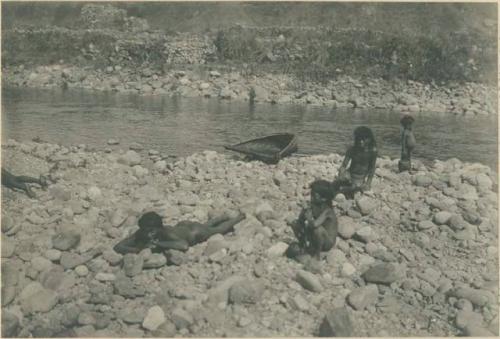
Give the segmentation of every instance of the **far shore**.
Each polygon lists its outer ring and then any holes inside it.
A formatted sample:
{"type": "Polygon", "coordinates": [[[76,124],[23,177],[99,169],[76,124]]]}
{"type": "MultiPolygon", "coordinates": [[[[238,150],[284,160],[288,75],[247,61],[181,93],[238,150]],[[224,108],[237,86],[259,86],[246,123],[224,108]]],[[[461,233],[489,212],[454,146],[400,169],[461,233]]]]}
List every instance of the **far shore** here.
{"type": "Polygon", "coordinates": [[[426,84],[409,80],[405,82],[398,80],[389,81],[382,79],[356,78],[341,74],[326,84],[311,82],[302,82],[290,75],[272,74],[265,76],[245,76],[242,71],[234,68],[222,70],[205,67],[178,69],[164,72],[154,71],[148,68],[140,69],[123,68],[119,65],[98,69],[56,64],[48,66],[40,66],[32,68],[21,66],[6,67],[3,71],[3,85],[19,87],[44,88],[77,88],[124,93],[136,93],[142,95],[178,95],[184,97],[199,97],[281,104],[289,103],[322,106],[330,108],[372,108],[414,113],[423,112],[437,112],[471,116],[496,114],[497,109],[495,89],[484,84],[470,83],[443,86],[432,84],[426,84]]]}

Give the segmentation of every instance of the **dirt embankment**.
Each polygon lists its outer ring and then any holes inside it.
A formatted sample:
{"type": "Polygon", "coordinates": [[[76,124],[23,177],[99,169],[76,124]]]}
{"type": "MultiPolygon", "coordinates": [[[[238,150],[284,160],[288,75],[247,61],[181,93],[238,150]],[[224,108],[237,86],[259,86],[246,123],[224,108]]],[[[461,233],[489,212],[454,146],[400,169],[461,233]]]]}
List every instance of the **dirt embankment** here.
{"type": "Polygon", "coordinates": [[[81,29],[57,28],[13,28],[3,32],[3,79],[5,84],[17,86],[50,87],[56,86],[139,93],[147,95],[174,94],[189,97],[213,97],[228,100],[250,100],[274,103],[299,103],[337,107],[381,108],[415,112],[424,111],[449,112],[457,114],[496,114],[497,101],[496,80],[496,49],[494,41],[477,33],[456,33],[443,36],[414,36],[367,30],[320,27],[300,28],[280,27],[260,28],[239,26],[201,33],[169,33],[162,31],[152,31],[145,20],[127,16],[125,11],[106,7],[108,11],[103,11],[100,6],[83,7],[79,20],[81,29]]]}
{"type": "Polygon", "coordinates": [[[96,152],[83,145],[71,147],[31,142],[22,144],[11,140],[2,146],[3,161],[14,173],[36,175],[50,171],[52,181],[46,191],[35,189],[38,199],[32,200],[22,193],[2,189],[2,336],[137,336],[311,336],[315,335],[406,336],[498,335],[498,243],[496,178],[488,167],[456,160],[436,161],[430,168],[416,162],[417,173],[397,173],[397,160],[379,159],[372,190],[351,201],[339,196],[334,203],[339,220],[339,237],[335,248],[323,256],[319,265],[295,262],[282,255],[293,235],[286,222],[296,219],[303,204],[309,199],[308,185],[316,178],[330,179],[335,176],[342,158],[335,154],[285,159],[275,166],[257,162],[245,163],[230,155],[207,151],[173,161],[157,151],[134,146],[135,151],[123,150],[112,141],[106,152],[96,152]],[[222,213],[244,212],[247,218],[225,236],[217,235],[185,252],[171,252],[166,256],[145,251],[138,255],[122,256],[111,250],[115,243],[136,229],[138,215],[149,210],[157,211],[170,226],[181,220],[206,221],[209,217],[222,213]]]}

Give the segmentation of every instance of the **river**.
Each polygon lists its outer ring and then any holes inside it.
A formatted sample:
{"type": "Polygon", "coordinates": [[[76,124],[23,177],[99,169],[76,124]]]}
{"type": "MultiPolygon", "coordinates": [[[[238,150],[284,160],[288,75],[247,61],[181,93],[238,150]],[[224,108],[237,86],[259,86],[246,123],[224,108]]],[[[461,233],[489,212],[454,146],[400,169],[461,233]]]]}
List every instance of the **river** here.
{"type": "MultiPolygon", "coordinates": [[[[106,148],[108,139],[118,139],[124,148],[134,142],[140,143],[147,149],[156,149],[163,154],[182,156],[208,149],[223,152],[223,146],[252,138],[279,132],[291,132],[298,136],[300,153],[308,154],[329,153],[333,152],[343,154],[352,141],[352,131],[356,126],[365,125],[373,129],[381,156],[398,157],[400,136],[399,113],[380,110],[343,110],[303,105],[283,105],[257,104],[250,106],[248,102],[222,101],[216,99],[188,98],[165,96],[144,96],[80,90],[57,90],[17,88],[2,88],[2,143],[11,137],[19,141],[27,141],[36,136],[47,142],[65,145],[85,144],[100,149],[106,148]]],[[[418,144],[414,157],[428,163],[434,159],[446,159],[455,157],[463,161],[480,162],[496,169],[497,165],[497,145],[498,133],[496,116],[484,116],[470,117],[441,113],[421,113],[415,115],[414,133],[418,144]]]]}

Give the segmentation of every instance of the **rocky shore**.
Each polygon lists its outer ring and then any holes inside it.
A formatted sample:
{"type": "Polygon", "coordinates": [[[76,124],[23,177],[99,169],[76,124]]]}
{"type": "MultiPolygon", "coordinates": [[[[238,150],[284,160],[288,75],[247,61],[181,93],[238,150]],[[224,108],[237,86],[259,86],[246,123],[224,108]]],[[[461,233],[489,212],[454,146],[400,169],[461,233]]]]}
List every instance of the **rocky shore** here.
{"type": "Polygon", "coordinates": [[[195,97],[218,98],[222,100],[240,100],[271,103],[288,103],[322,105],[329,108],[369,108],[391,110],[402,112],[447,112],[459,115],[482,115],[497,114],[496,90],[492,87],[477,83],[446,85],[427,84],[409,80],[405,82],[396,80],[390,81],[374,78],[356,78],[340,74],[326,84],[309,81],[300,81],[295,75],[271,74],[263,76],[247,76],[244,69],[232,67],[220,67],[220,72],[212,67],[180,67],[163,71],[156,71],[150,68],[137,69],[118,65],[98,69],[60,64],[30,68],[22,66],[9,67],[3,70],[3,84],[10,86],[48,88],[78,88],[125,93],[138,93],[142,95],[179,95],[185,97],[195,97]]]}
{"type": "MultiPolygon", "coordinates": [[[[61,336],[95,337],[248,336],[451,336],[458,335],[487,336],[498,335],[498,220],[496,175],[486,166],[461,162],[455,159],[436,161],[430,166],[416,163],[418,170],[412,174],[396,172],[397,160],[379,158],[372,190],[351,201],[337,196],[335,203],[340,225],[337,246],[324,255],[319,265],[309,262],[299,263],[282,256],[293,235],[286,223],[296,218],[309,193],[308,184],[316,178],[334,178],[343,157],[336,154],[286,158],[276,165],[241,161],[233,155],[206,151],[173,161],[156,150],[144,150],[139,144],[126,151],[110,139],[107,151],[95,151],[83,145],[70,147],[36,142],[20,143],[10,140],[2,146],[2,163],[15,173],[37,176],[49,172],[52,181],[47,190],[35,189],[38,199],[30,199],[24,194],[2,188],[2,336],[42,337],[61,336]],[[120,239],[135,230],[138,216],[146,210],[156,210],[170,226],[181,220],[206,221],[209,217],[222,213],[244,212],[247,218],[237,225],[233,233],[218,235],[184,253],[172,251],[166,256],[145,251],[137,255],[120,256],[111,249],[120,239]]],[[[191,78],[185,73],[174,81],[191,78]]],[[[213,82],[221,81],[225,76],[213,77],[213,82]]]]}

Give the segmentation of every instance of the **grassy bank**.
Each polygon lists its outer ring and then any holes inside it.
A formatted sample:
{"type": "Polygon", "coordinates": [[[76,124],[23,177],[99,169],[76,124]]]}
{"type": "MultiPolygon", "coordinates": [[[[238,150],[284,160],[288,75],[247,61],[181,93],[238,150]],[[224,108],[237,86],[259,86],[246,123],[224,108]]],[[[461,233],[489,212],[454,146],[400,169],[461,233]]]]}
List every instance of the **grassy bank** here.
{"type": "Polygon", "coordinates": [[[228,4],[117,4],[112,7],[82,7],[81,3],[41,5],[28,3],[23,5],[4,4],[3,43],[2,61],[4,66],[27,64],[36,66],[58,63],[62,58],[65,64],[101,68],[118,64],[135,67],[146,67],[158,70],[184,64],[229,65],[249,75],[260,75],[269,73],[290,74],[302,80],[325,82],[341,74],[359,77],[411,80],[425,82],[478,82],[496,84],[497,53],[496,34],[496,10],[490,5],[443,4],[439,6],[426,4],[395,5],[311,4],[232,3],[228,4]],[[187,60],[175,57],[180,49],[198,56],[187,60]],[[44,15],[39,18],[33,18],[36,13],[44,15]]]}

